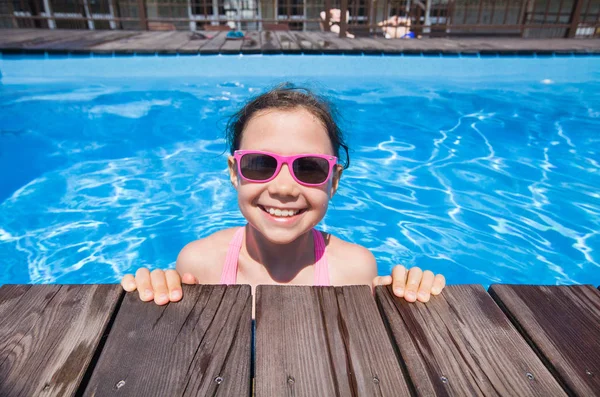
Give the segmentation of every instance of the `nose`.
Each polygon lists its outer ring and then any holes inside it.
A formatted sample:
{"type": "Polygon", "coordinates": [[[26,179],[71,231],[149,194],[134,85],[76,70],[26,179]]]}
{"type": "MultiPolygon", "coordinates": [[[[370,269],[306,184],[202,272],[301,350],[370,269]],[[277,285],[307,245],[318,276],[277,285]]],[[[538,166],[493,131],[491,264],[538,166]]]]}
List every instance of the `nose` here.
{"type": "Polygon", "coordinates": [[[298,184],[294,179],[291,174],[287,164],[283,164],[279,172],[274,179],[269,182],[268,191],[271,195],[288,196],[295,197],[299,195],[300,190],[298,184]]]}

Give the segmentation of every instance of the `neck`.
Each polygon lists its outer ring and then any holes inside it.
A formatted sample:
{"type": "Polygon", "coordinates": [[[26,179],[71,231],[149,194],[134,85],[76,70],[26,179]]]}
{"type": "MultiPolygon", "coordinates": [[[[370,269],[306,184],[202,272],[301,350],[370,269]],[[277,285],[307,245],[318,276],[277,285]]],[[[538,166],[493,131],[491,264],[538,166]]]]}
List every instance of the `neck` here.
{"type": "Polygon", "coordinates": [[[273,243],[268,240],[258,231],[249,224],[246,227],[246,242],[245,246],[248,256],[267,271],[270,277],[275,281],[279,283],[287,283],[294,279],[300,271],[314,263],[314,244],[311,230],[298,237],[297,239],[287,244],[279,244],[273,243]]]}

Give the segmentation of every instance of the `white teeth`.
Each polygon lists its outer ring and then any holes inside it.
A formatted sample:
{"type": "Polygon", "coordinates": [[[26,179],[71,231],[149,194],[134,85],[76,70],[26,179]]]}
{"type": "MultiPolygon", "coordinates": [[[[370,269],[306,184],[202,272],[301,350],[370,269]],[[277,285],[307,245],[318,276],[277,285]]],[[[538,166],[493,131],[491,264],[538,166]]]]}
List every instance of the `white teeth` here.
{"type": "Polygon", "coordinates": [[[284,209],[284,210],[272,208],[266,208],[265,206],[265,210],[272,215],[280,217],[286,217],[295,215],[301,210],[288,210],[284,209]]]}

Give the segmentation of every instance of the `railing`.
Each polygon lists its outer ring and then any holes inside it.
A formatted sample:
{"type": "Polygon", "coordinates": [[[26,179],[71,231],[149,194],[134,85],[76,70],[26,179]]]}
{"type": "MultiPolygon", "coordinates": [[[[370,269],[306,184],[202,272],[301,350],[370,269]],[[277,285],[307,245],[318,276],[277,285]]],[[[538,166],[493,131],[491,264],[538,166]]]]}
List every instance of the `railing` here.
{"type": "Polygon", "coordinates": [[[561,37],[600,37],[600,0],[306,0],[173,0],[169,1],[151,0],[0,0],[0,27],[64,29],[193,30],[218,30],[225,29],[254,30],[331,30],[343,36],[384,36],[390,38],[429,36],[429,37],[464,36],[561,37]]]}

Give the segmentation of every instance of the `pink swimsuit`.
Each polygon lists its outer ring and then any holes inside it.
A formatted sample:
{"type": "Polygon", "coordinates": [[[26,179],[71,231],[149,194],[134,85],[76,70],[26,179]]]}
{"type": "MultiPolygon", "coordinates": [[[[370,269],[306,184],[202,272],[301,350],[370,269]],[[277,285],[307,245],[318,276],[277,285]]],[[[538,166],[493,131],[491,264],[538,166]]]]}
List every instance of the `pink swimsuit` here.
{"type": "MultiPolygon", "coordinates": [[[[238,261],[239,253],[241,249],[243,241],[245,227],[241,227],[235,234],[229,245],[224,267],[221,275],[220,284],[236,284],[237,277],[238,261]]],[[[327,260],[325,256],[325,242],[321,233],[312,228],[314,243],[314,252],[316,261],[315,266],[315,271],[314,286],[330,286],[327,260]]]]}

